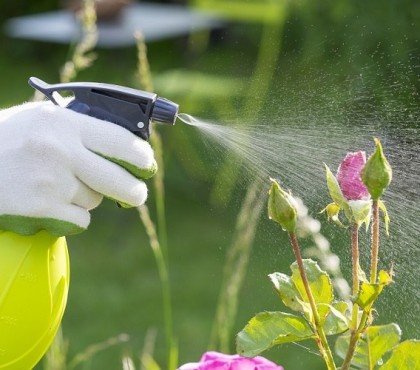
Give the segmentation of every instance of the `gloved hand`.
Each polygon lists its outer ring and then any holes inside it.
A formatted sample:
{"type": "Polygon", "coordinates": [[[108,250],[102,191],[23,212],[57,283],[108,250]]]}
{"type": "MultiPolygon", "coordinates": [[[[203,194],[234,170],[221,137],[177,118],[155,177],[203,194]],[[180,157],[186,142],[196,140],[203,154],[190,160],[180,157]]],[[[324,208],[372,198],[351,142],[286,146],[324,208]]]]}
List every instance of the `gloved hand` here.
{"type": "Polygon", "coordinates": [[[31,235],[41,230],[46,230],[52,234],[59,236],[77,233],[86,229],[90,222],[89,210],[97,207],[105,196],[131,206],[138,206],[144,203],[147,197],[147,187],[140,178],[147,179],[156,172],[157,168],[152,149],[148,143],[140,139],[130,132],[117,125],[84,115],[53,105],[49,102],[23,104],[0,112],[0,230],[8,230],[24,235],[31,235]]]}

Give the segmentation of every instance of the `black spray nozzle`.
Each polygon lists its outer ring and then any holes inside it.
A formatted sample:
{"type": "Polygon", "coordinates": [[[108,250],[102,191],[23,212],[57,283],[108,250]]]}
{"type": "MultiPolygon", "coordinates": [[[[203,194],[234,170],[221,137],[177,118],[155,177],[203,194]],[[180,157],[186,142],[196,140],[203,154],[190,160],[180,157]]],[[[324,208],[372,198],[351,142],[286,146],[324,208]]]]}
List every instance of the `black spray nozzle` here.
{"type": "Polygon", "coordinates": [[[160,123],[168,124],[173,125],[175,124],[178,113],[179,106],[171,101],[163,98],[158,97],[155,102],[152,114],[152,121],[160,123]]]}
{"type": "Polygon", "coordinates": [[[41,92],[56,105],[60,105],[59,100],[59,91],[67,91],[72,93],[74,97],[65,107],[74,111],[117,124],[129,130],[143,139],[148,140],[150,135],[150,125],[151,121],[170,125],[174,125],[178,112],[178,104],[157,96],[156,94],[134,89],[110,84],[87,82],[83,82],[56,84],[50,85],[35,77],[31,77],[28,84],[41,92]]]}

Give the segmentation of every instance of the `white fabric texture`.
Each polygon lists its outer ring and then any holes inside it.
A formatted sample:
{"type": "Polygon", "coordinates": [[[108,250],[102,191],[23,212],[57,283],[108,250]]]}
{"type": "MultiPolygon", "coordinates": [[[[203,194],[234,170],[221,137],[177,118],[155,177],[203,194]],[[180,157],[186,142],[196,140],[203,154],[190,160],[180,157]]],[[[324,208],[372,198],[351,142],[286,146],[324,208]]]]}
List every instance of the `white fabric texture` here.
{"type": "Polygon", "coordinates": [[[74,112],[68,109],[56,106],[48,102],[25,104],[0,111],[0,215],[14,215],[41,218],[50,218],[69,222],[86,229],[90,221],[89,211],[99,205],[105,196],[132,206],[138,206],[144,203],[147,197],[147,188],[144,182],[136,178],[125,169],[102,156],[120,160],[139,169],[151,169],[156,167],[153,151],[149,144],[117,125],[74,112]]]}

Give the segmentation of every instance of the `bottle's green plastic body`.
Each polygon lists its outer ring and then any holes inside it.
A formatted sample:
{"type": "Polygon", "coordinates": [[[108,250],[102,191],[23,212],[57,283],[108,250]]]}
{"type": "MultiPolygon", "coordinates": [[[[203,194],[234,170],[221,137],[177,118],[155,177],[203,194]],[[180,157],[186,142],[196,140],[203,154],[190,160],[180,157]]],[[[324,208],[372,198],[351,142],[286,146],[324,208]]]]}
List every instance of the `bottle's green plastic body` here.
{"type": "Polygon", "coordinates": [[[65,237],[57,238],[43,231],[33,236],[21,236],[10,232],[0,231],[0,370],[27,370],[32,369],[45,353],[50,345],[58,329],[66,306],[69,284],[69,258],[65,237]]]}

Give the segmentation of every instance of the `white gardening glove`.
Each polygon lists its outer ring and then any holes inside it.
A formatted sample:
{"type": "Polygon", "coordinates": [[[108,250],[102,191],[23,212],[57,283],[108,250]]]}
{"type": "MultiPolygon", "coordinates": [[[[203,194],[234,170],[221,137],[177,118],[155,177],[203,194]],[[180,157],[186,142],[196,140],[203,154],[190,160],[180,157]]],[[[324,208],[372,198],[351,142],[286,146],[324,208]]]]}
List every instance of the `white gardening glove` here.
{"type": "Polygon", "coordinates": [[[144,203],[147,197],[147,186],[139,178],[147,179],[156,172],[157,168],[152,149],[149,144],[122,127],[56,106],[48,102],[23,104],[0,112],[0,230],[9,230],[24,235],[30,235],[44,229],[57,236],[77,233],[86,229],[91,221],[89,211],[100,204],[104,196],[129,206],[138,206],[144,203]]]}

